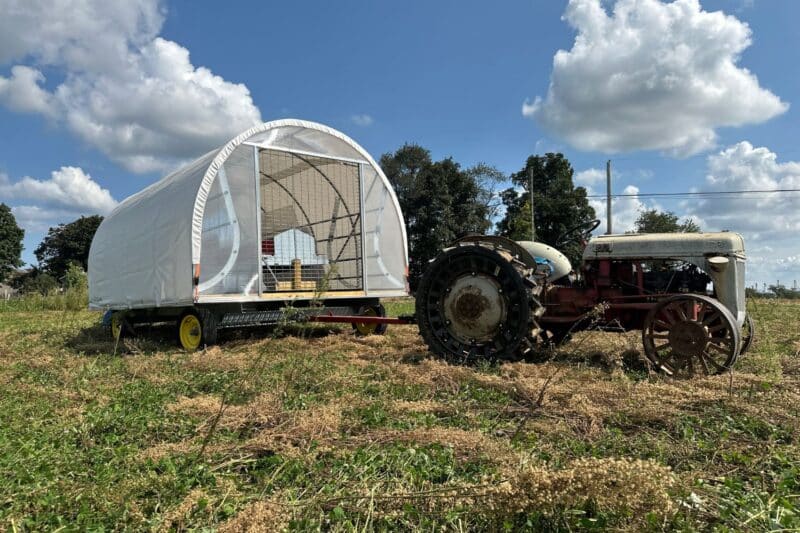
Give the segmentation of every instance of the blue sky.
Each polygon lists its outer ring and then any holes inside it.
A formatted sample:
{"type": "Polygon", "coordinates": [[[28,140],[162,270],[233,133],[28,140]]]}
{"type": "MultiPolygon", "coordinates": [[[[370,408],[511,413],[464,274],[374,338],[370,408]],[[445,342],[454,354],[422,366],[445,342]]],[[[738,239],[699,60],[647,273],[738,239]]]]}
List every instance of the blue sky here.
{"type": "MultiPolygon", "coordinates": [[[[509,173],[518,170],[530,154],[562,150],[573,163],[579,182],[601,192],[600,173],[607,159],[613,160],[615,193],[800,187],[800,151],[797,147],[800,35],[796,30],[800,4],[791,0],[677,1],[637,0],[507,1],[499,5],[477,1],[335,2],[240,2],[227,9],[199,9],[196,2],[143,0],[118,6],[94,0],[75,0],[44,8],[18,0],[0,0],[0,38],[0,200],[11,205],[26,230],[24,260],[34,262],[32,252],[49,226],[103,210],[161,177],[169,168],[218,145],[255,121],[294,117],[325,123],[352,136],[376,157],[407,142],[418,142],[438,157],[452,156],[466,166],[483,160],[509,173]],[[553,60],[560,49],[563,61],[556,67],[553,60]]],[[[696,218],[705,229],[741,231],[745,236],[751,261],[748,283],[800,279],[799,193],[708,201],[625,198],[616,202],[615,230],[628,229],[639,208],[653,205],[696,218]]]]}

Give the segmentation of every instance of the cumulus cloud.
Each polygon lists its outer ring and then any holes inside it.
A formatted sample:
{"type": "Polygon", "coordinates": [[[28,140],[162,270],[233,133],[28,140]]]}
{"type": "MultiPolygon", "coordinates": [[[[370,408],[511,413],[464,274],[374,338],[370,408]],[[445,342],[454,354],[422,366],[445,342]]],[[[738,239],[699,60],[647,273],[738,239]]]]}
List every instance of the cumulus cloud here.
{"type": "Polygon", "coordinates": [[[13,111],[39,113],[49,117],[53,115],[52,96],[39,85],[44,82],[44,76],[40,71],[23,65],[16,65],[11,70],[11,75],[8,79],[0,76],[0,104],[4,105],[13,111]]]}
{"type": "Polygon", "coordinates": [[[747,24],[721,12],[705,12],[697,0],[676,0],[668,4],[657,0],[618,0],[610,15],[599,0],[570,0],[563,19],[577,31],[572,50],[558,50],[554,57],[548,95],[524,103],[522,113],[533,118],[547,130],[578,148],[612,153],[636,150],[660,150],[675,156],[688,156],[711,148],[716,144],[716,128],[763,122],[786,111],[789,106],[768,90],[761,87],[755,74],[737,65],[741,52],[751,44],[751,31],[747,24]]]}
{"type": "Polygon", "coordinates": [[[575,183],[580,185],[589,186],[598,184],[606,180],[606,172],[600,169],[591,168],[575,173],[574,178],[573,177],[575,183]]]}
{"type": "Polygon", "coordinates": [[[41,113],[66,126],[80,138],[129,170],[140,172],[169,169],[182,160],[199,155],[260,121],[261,117],[246,86],[227,81],[206,68],[193,66],[187,48],[158,36],[165,15],[158,0],[143,0],[119,3],[100,0],[58,0],[54,2],[23,0],[0,0],[0,64],[13,64],[10,77],[0,76],[0,103],[16,111],[41,113]],[[58,72],[64,79],[52,88],[47,87],[41,69],[45,67],[58,72]]]}
{"type": "MultiPolygon", "coordinates": [[[[57,226],[60,223],[66,223],[74,220],[83,214],[69,210],[61,209],[44,208],[36,205],[19,205],[11,207],[12,212],[19,226],[25,229],[25,237],[35,243],[41,239],[42,234],[46,233],[49,228],[57,226]]],[[[30,245],[26,244],[24,248],[28,249],[30,245]]]]}
{"type": "MultiPolygon", "coordinates": [[[[661,209],[655,202],[645,203],[638,195],[640,191],[638,187],[628,184],[621,193],[629,196],[612,198],[612,230],[615,234],[633,231],[640,212],[647,209],[661,209]]],[[[589,203],[595,210],[596,218],[601,219],[601,224],[593,234],[597,235],[604,234],[607,229],[607,204],[605,199],[595,198],[590,198],[589,203]]],[[[602,194],[588,186],[587,191],[589,195],[602,194]]]]}
{"type": "Polygon", "coordinates": [[[350,119],[355,125],[364,127],[372,125],[374,121],[373,117],[367,114],[358,114],[350,116],[350,119]]]}
{"type": "MultiPolygon", "coordinates": [[[[686,204],[686,213],[701,217],[704,221],[703,227],[712,230],[729,230],[742,233],[745,239],[748,256],[749,280],[772,282],[777,280],[800,279],[800,193],[781,193],[734,195],[721,195],[710,198],[706,197],[686,204]]],[[[800,189],[800,162],[779,162],[777,154],[765,147],[755,147],[746,140],[707,157],[706,182],[703,191],[800,189]]]]}
{"type": "Polygon", "coordinates": [[[103,188],[79,167],[66,166],[52,172],[50,180],[40,180],[30,177],[24,177],[20,180],[12,183],[6,175],[0,175],[0,197],[12,200],[35,201],[38,206],[22,206],[24,214],[29,218],[43,219],[48,211],[47,209],[74,214],[108,214],[117,204],[108,190],[103,188]],[[35,217],[33,209],[37,209],[35,217]]]}
{"type": "MultiPolygon", "coordinates": [[[[691,209],[718,228],[745,231],[755,240],[761,241],[785,238],[800,235],[800,210],[797,205],[800,198],[797,193],[771,193],[771,194],[725,195],[696,202],[691,209]]],[[[755,147],[746,140],[707,157],[708,171],[704,191],[800,189],[800,162],[778,163],[776,154],[765,147],[755,147]]]]}
{"type": "MultiPolygon", "coordinates": [[[[709,194],[682,201],[674,207],[668,205],[667,210],[675,212],[681,220],[692,219],[705,231],[736,231],[744,236],[748,259],[747,272],[748,284],[767,282],[800,280],[800,208],[800,193],[783,193],[721,194],[727,191],[800,189],[800,162],[779,162],[777,155],[766,147],[755,147],[746,140],[707,157],[707,173],[704,185],[696,190],[709,194]]],[[[637,196],[613,199],[614,232],[630,231],[641,209],[665,209],[651,200],[645,201],[637,196]]],[[[605,199],[591,199],[590,203],[595,209],[599,218],[605,218],[605,199]]],[[[627,186],[624,192],[628,194],[639,194],[635,186],[627,186]]]]}

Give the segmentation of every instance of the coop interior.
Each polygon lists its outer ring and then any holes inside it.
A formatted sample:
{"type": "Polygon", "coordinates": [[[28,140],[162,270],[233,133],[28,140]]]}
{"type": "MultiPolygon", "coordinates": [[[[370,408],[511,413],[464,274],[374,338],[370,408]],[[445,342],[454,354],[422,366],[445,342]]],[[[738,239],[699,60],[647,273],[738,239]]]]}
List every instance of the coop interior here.
{"type": "Polygon", "coordinates": [[[321,291],[363,291],[362,228],[359,164],[341,160],[269,149],[260,149],[258,153],[260,195],[262,292],[267,293],[321,291]]]}

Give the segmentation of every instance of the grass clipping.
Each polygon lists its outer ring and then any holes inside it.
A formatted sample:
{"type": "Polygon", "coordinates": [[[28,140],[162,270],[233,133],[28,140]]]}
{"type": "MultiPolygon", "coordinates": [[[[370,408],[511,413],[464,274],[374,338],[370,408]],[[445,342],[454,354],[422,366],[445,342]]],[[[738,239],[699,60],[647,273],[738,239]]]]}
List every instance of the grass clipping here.
{"type": "Polygon", "coordinates": [[[554,514],[567,509],[581,509],[590,504],[594,509],[628,515],[635,522],[650,516],[669,517],[675,509],[669,490],[674,486],[675,480],[670,468],[647,460],[583,458],[573,461],[565,469],[551,470],[540,467],[526,467],[509,475],[504,480],[487,480],[484,484],[434,487],[427,491],[387,494],[381,498],[381,513],[388,517],[401,516],[407,511],[407,505],[412,502],[420,511],[430,513],[443,513],[455,508],[466,508],[477,514],[508,516],[531,513],[554,514]]]}

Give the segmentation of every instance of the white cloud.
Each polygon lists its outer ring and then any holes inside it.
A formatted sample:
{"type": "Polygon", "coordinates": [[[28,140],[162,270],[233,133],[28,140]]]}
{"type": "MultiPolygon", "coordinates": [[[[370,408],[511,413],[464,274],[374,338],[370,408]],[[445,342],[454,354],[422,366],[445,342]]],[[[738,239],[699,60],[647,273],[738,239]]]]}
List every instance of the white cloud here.
{"type": "Polygon", "coordinates": [[[261,117],[246,86],[229,82],[204,67],[196,67],[191,63],[188,50],[174,42],[158,37],[164,15],[158,0],[118,3],[101,0],[59,0],[55,2],[12,0],[0,0],[0,64],[22,61],[30,65],[14,65],[9,78],[0,76],[0,102],[15,110],[42,113],[65,125],[80,138],[132,171],[143,172],[172,168],[181,161],[201,154],[260,121],[261,117]],[[63,80],[51,90],[45,87],[41,67],[48,67],[63,75],[63,80]]]}
{"type": "Polygon", "coordinates": [[[725,126],[737,126],[762,122],[784,112],[789,106],[761,86],[753,74],[737,64],[740,54],[751,44],[751,31],[747,24],[721,12],[704,12],[697,0],[677,0],[668,4],[657,0],[618,0],[609,16],[600,0],[570,0],[564,18],[577,32],[572,50],[558,50],[554,57],[550,84],[546,98],[524,103],[522,113],[533,118],[546,129],[580,149],[613,152],[656,149],[678,156],[690,155],[714,147],[717,137],[715,129],[725,126]]]}
{"type": "Polygon", "coordinates": [[[52,100],[51,95],[41,87],[40,83],[44,82],[44,77],[39,70],[18,64],[11,69],[11,78],[0,77],[0,103],[14,111],[39,113],[48,116],[53,116],[52,100]]]}
{"type": "MultiPolygon", "coordinates": [[[[627,185],[621,194],[632,195],[612,198],[612,233],[619,234],[634,230],[636,220],[643,209],[660,209],[659,205],[652,201],[647,204],[640,199],[638,186],[627,185]]],[[[589,198],[589,204],[594,208],[596,217],[601,220],[601,224],[594,233],[596,235],[605,234],[607,226],[607,203],[605,198],[589,198]]],[[[588,195],[600,194],[587,186],[588,195]]]]}
{"type": "Polygon", "coordinates": [[[367,114],[355,114],[350,117],[350,119],[355,125],[364,127],[372,125],[374,121],[373,117],[367,114]]]}
{"type": "MultiPolygon", "coordinates": [[[[768,194],[725,195],[688,202],[685,207],[687,214],[702,217],[704,229],[736,231],[743,234],[748,257],[748,280],[771,283],[778,279],[787,280],[800,278],[800,193],[772,193],[768,194]]],[[[766,147],[755,147],[746,140],[707,157],[708,171],[704,191],[763,190],[800,189],[800,162],[778,162],[777,155],[766,147]]]]}
{"type": "Polygon", "coordinates": [[[35,201],[37,205],[16,207],[25,217],[33,219],[44,219],[48,210],[52,210],[74,214],[108,214],[117,204],[107,189],[101,187],[79,167],[62,167],[52,172],[50,180],[38,180],[27,176],[12,184],[6,175],[0,176],[0,197],[15,200],[35,201]]]}
{"type": "Polygon", "coordinates": [[[577,184],[586,186],[598,184],[606,181],[606,172],[602,170],[594,168],[591,168],[575,173],[574,178],[574,182],[577,184]]]}
{"type": "Polygon", "coordinates": [[[31,238],[35,242],[41,234],[46,233],[49,228],[57,226],[60,223],[71,222],[81,215],[72,211],[59,209],[45,208],[34,205],[19,205],[11,208],[18,225],[25,229],[25,233],[26,239],[31,238]]]}
{"type": "MultiPolygon", "coordinates": [[[[800,236],[800,214],[798,193],[773,193],[771,194],[729,195],[700,200],[691,206],[691,210],[719,229],[729,229],[748,233],[754,241],[780,240],[800,236]]],[[[705,191],[800,189],[800,162],[778,163],[776,154],[764,147],[755,147],[746,140],[707,157],[708,170],[705,191]]]]}

